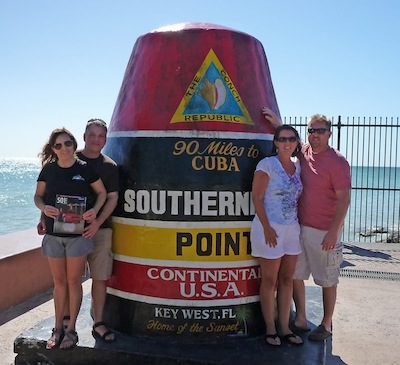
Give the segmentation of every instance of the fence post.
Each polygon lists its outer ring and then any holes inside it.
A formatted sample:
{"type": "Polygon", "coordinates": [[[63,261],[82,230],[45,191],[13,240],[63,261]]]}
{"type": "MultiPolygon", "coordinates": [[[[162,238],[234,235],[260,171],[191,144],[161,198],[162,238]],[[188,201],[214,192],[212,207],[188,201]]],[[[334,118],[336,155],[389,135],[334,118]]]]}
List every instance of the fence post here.
{"type": "Polygon", "coordinates": [[[341,129],[341,117],[339,114],[338,119],[337,127],[338,129],[338,137],[337,148],[339,152],[340,150],[340,145],[341,129]]]}

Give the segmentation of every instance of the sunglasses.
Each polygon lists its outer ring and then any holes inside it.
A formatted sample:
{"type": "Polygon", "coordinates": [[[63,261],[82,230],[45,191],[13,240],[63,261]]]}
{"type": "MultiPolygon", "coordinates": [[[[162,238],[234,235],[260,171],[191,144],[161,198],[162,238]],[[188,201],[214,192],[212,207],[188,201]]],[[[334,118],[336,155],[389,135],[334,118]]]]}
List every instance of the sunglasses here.
{"type": "Polygon", "coordinates": [[[320,135],[325,133],[325,132],[329,130],[328,128],[308,128],[308,133],[311,134],[315,133],[320,134],[320,135]]]}
{"type": "Polygon", "coordinates": [[[69,147],[73,146],[73,141],[71,140],[66,140],[68,141],[64,141],[64,143],[57,143],[53,145],[53,148],[56,150],[60,150],[64,144],[65,147],[69,147]]]}
{"type": "Polygon", "coordinates": [[[297,138],[295,136],[291,136],[289,137],[278,137],[276,140],[279,142],[292,142],[292,143],[297,141],[297,138]]]}

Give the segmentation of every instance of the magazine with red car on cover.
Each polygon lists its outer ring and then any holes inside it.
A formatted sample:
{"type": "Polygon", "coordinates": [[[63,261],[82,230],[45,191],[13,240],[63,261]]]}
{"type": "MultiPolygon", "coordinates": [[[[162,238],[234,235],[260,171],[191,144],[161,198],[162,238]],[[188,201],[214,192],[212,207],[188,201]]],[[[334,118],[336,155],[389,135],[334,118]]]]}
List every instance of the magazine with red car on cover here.
{"type": "Polygon", "coordinates": [[[56,194],[56,201],[55,206],[59,211],[59,216],[55,219],[53,229],[53,233],[76,234],[82,234],[84,227],[84,221],[82,217],[83,214],[86,210],[86,197],[74,196],[62,195],[56,194]]]}

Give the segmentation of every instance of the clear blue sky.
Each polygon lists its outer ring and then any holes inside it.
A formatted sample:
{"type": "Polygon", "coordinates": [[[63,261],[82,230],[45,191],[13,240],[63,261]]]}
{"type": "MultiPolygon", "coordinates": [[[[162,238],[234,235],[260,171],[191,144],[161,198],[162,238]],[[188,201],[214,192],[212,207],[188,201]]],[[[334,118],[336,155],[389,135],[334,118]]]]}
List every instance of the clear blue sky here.
{"type": "Polygon", "coordinates": [[[0,157],[35,157],[52,129],[59,126],[66,126],[81,140],[84,123],[93,116],[110,120],[126,66],[134,43],[140,35],[165,25],[184,22],[208,22],[223,25],[251,34],[264,45],[278,102],[282,116],[308,116],[317,112],[333,116],[400,116],[400,30],[399,26],[400,2],[395,0],[312,0],[202,1],[154,0],[150,1],[90,0],[70,0],[66,1],[46,0],[0,0],[0,110],[1,130],[0,157]]]}

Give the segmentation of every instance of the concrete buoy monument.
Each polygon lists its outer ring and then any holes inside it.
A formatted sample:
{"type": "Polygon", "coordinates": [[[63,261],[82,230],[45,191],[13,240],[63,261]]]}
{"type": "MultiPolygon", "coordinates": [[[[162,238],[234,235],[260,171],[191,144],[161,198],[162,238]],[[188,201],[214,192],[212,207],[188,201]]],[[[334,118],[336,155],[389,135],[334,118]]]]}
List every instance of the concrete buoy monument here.
{"type": "Polygon", "coordinates": [[[120,200],[113,217],[114,234],[113,239],[114,264],[113,275],[109,282],[104,317],[111,327],[127,335],[162,336],[209,341],[234,337],[249,337],[262,335],[264,327],[258,296],[260,273],[256,262],[250,255],[250,224],[255,212],[251,200],[252,177],[257,162],[269,153],[272,145],[273,129],[262,116],[261,107],[266,106],[279,113],[263,45],[251,35],[213,24],[191,23],[163,27],[139,37],[134,46],[124,77],[112,118],[105,152],[119,164],[121,176],[120,200]]]}

